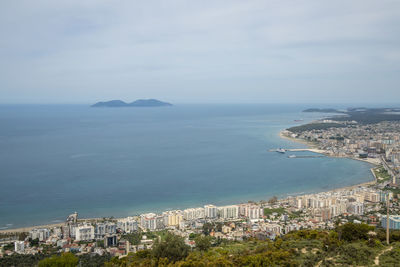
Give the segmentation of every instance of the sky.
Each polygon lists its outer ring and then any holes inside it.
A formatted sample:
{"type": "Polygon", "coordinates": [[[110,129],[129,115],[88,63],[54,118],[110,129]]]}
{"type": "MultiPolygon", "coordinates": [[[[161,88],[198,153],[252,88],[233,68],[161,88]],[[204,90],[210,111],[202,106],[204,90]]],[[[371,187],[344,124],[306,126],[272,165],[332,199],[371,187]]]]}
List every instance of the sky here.
{"type": "Polygon", "coordinates": [[[118,99],[129,101],[141,98],[155,98],[175,103],[389,103],[400,102],[400,1],[341,0],[275,1],[241,0],[161,1],[43,0],[13,0],[0,2],[0,103],[92,103],[105,100],[118,99]]]}

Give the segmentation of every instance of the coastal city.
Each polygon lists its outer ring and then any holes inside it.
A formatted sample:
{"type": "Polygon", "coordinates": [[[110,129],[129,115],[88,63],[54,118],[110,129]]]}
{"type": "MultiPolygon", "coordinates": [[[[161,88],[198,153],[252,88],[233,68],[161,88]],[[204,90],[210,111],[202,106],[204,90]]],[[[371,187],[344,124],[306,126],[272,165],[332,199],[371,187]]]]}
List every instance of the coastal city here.
{"type": "MultiPolygon", "coordinates": [[[[69,215],[64,223],[42,227],[33,227],[16,231],[10,230],[1,232],[1,243],[0,257],[16,254],[37,254],[50,249],[56,252],[72,252],[77,254],[106,255],[124,257],[129,254],[152,248],[153,244],[168,232],[172,233],[183,238],[189,247],[196,247],[196,236],[209,236],[217,240],[227,240],[240,241],[252,238],[260,240],[274,240],[296,230],[311,229],[332,229],[337,225],[349,222],[359,224],[363,223],[383,228],[387,226],[387,206],[389,202],[389,229],[400,229],[400,221],[398,200],[400,196],[399,182],[400,154],[400,122],[381,122],[374,124],[361,125],[354,122],[343,122],[325,119],[308,124],[319,126],[305,130],[294,128],[281,132],[281,136],[299,142],[306,142],[310,147],[310,151],[316,151],[334,157],[347,157],[372,163],[371,171],[374,177],[374,181],[321,193],[292,196],[282,199],[272,197],[265,201],[251,202],[224,206],[208,205],[180,210],[170,210],[159,213],[149,213],[123,218],[80,219],[77,212],[69,215]]],[[[289,152],[283,149],[279,153],[289,152]]]]}

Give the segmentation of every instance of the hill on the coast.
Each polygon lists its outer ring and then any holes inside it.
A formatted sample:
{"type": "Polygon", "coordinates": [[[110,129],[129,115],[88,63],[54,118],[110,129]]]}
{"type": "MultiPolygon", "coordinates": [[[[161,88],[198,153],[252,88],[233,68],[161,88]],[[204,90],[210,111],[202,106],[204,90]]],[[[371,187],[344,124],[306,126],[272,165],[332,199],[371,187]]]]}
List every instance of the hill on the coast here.
{"type": "Polygon", "coordinates": [[[307,112],[332,113],[340,113],[344,115],[339,115],[328,118],[326,118],[335,121],[355,121],[360,124],[364,124],[377,123],[384,121],[400,121],[400,108],[370,108],[361,107],[357,108],[349,108],[346,110],[340,110],[329,108],[311,108],[302,111],[307,112]]]}
{"type": "Polygon", "coordinates": [[[102,102],[99,102],[91,106],[94,107],[155,107],[168,106],[172,106],[172,104],[155,99],[140,99],[133,102],[129,103],[119,100],[114,100],[102,102]]]}

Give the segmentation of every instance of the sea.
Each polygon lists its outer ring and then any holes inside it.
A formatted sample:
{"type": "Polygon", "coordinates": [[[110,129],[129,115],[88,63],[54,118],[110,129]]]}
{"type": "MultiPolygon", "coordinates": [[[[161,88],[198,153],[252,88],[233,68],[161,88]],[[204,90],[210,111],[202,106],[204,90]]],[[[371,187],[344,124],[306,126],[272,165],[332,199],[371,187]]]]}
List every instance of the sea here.
{"type": "Polygon", "coordinates": [[[203,206],[207,204],[223,205],[253,201],[266,200],[273,196],[279,197],[325,191],[373,180],[369,163],[343,158],[287,158],[290,154],[311,155],[311,152],[288,152],[284,154],[268,151],[277,148],[304,148],[305,145],[280,138],[278,134],[281,130],[327,116],[326,114],[300,112],[309,106],[284,104],[177,104],[171,107],[143,108],[93,108],[88,105],[0,105],[0,229],[6,229],[59,222],[64,221],[68,215],[76,211],[80,218],[133,216],[143,213],[203,206]]]}

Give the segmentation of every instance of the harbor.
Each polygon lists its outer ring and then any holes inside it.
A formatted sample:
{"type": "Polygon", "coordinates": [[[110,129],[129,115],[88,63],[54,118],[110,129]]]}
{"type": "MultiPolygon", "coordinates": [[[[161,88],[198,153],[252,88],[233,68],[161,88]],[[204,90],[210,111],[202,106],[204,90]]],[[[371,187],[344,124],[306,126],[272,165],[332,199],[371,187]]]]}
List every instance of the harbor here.
{"type": "MultiPolygon", "coordinates": [[[[270,149],[267,151],[272,152],[277,152],[283,154],[284,154],[287,152],[309,152],[320,153],[307,148],[291,149],[277,148],[279,149],[270,149]]],[[[287,157],[289,158],[320,158],[325,157],[327,156],[319,154],[317,155],[298,155],[292,154],[287,157]]]]}

